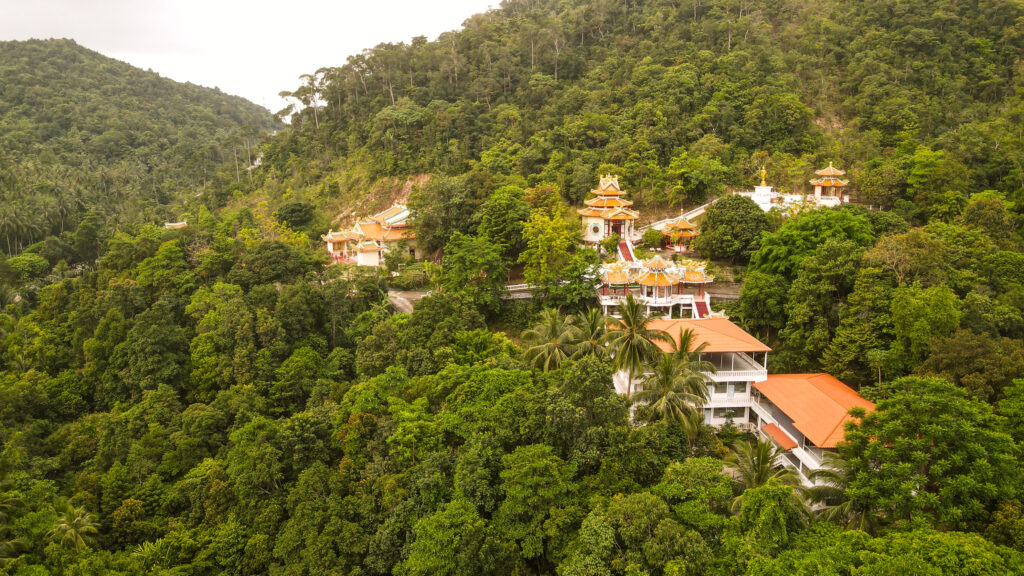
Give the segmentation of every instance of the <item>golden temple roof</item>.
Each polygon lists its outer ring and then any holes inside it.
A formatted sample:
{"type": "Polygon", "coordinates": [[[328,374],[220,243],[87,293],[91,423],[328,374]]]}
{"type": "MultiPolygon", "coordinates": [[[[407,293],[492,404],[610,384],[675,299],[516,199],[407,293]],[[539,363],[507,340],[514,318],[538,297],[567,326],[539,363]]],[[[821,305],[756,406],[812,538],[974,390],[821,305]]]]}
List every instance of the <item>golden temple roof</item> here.
{"type": "Polygon", "coordinates": [[[413,239],[415,235],[409,221],[410,213],[406,206],[401,204],[396,204],[366,219],[356,222],[351,229],[342,231],[331,231],[320,237],[327,242],[337,242],[341,241],[357,243],[356,250],[363,250],[363,242],[393,242],[405,239],[413,239]]]}
{"type": "Polygon", "coordinates": [[[669,230],[677,230],[681,231],[686,230],[696,230],[696,226],[680,216],[679,218],[670,222],[666,227],[669,230]]]}
{"type": "Polygon", "coordinates": [[[645,272],[637,278],[637,283],[643,286],[665,287],[670,286],[674,286],[680,282],[680,278],[673,273],[663,270],[652,269],[645,272]]]}
{"type": "Polygon", "coordinates": [[[847,180],[843,180],[839,177],[845,175],[845,171],[840,170],[834,167],[831,161],[828,167],[824,169],[816,171],[815,174],[820,177],[813,179],[808,182],[814,186],[831,187],[836,188],[845,186],[850,182],[847,180]]]}
{"type": "Polygon", "coordinates": [[[845,175],[845,171],[840,170],[834,167],[832,162],[830,161],[829,165],[827,168],[816,171],[815,173],[817,176],[828,177],[839,177],[845,175]]]}
{"type": "Polygon", "coordinates": [[[670,268],[672,264],[659,255],[655,255],[655,256],[651,258],[643,263],[644,268],[652,270],[664,270],[670,268]]]}

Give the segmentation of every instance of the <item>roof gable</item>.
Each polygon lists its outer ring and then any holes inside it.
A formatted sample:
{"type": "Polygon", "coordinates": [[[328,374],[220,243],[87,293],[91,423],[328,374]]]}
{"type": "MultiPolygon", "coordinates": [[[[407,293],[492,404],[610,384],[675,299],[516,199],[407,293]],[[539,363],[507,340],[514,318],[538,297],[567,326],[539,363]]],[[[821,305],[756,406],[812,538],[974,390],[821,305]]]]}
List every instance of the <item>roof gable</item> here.
{"type": "Polygon", "coordinates": [[[813,374],[772,374],[763,382],[754,383],[754,387],[793,421],[793,426],[820,448],[833,448],[843,439],[845,422],[854,419],[847,413],[851,408],[860,407],[870,411],[874,409],[874,404],[863,398],[855,391],[831,375],[823,373],[813,374]]]}

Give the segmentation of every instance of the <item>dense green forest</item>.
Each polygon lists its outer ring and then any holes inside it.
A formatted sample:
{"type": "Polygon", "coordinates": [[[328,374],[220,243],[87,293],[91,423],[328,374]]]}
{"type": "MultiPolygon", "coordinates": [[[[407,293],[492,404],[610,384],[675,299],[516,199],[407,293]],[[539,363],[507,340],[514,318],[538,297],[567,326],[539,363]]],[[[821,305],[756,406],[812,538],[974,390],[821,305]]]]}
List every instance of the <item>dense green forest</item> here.
{"type": "Polygon", "coordinates": [[[304,107],[292,117],[293,128],[266,149],[274,180],[327,206],[343,205],[378,178],[430,173],[462,178],[466,191],[442,205],[453,212],[478,202],[497,186],[555,184],[569,202],[579,202],[593,185],[596,173],[615,173],[643,207],[655,209],[702,201],[727,186],[749,187],[762,163],[767,165],[772,183],[784,191],[805,191],[812,172],[831,161],[848,170],[863,202],[895,209],[916,223],[962,208],[970,194],[992,189],[1019,203],[1024,179],[1020,54],[1024,48],[1024,7],[1017,1],[938,2],[881,0],[868,2],[826,0],[821,2],[726,0],[719,1],[567,2],[516,0],[467,20],[464,28],[429,42],[419,37],[410,44],[384,44],[350,58],[347,64],[310,73],[292,95],[304,107]]]}
{"type": "Polygon", "coordinates": [[[93,63],[79,71],[98,83],[69,101],[60,90],[30,90],[48,106],[1,104],[5,188],[19,202],[66,198],[66,188],[39,186],[42,169],[89,175],[153,165],[119,196],[82,183],[88,203],[26,235],[19,227],[0,277],[0,574],[318,575],[553,574],[564,576],[1024,574],[1024,116],[1024,3],[1010,2],[724,0],[557,2],[509,1],[435,40],[376,46],[339,67],[311,72],[291,94],[290,126],[264,141],[254,133],[272,124],[258,109],[204,89],[129,120],[118,98],[166,82],[136,70],[104,78],[101,69],[122,66],[65,42],[0,44],[3,70],[29,65],[5,57],[16,49],[44,70],[42,51],[93,63]],[[860,413],[811,489],[777,462],[775,448],[732,426],[716,429],[703,424],[700,343],[658,353],[641,305],[612,320],[591,307],[597,251],[580,247],[575,205],[603,172],[615,173],[643,211],[669,213],[749,184],[763,163],[779,189],[802,191],[814,170],[832,161],[849,171],[860,204],[781,217],[735,195],[710,206],[694,248],[744,284],[739,301],[725,305],[730,317],[771,346],[770,372],[828,371],[876,403],[874,412],[860,413]],[[388,256],[385,269],[330,265],[318,239],[339,212],[383,206],[408,178],[418,241],[436,257],[424,264],[388,256]],[[394,287],[430,288],[411,313],[395,312],[386,295],[394,287]],[[531,302],[501,299],[513,267],[534,287],[531,302]],[[636,371],[639,391],[630,398],[614,393],[612,372],[636,371]],[[236,174],[234,159],[257,139],[261,166],[236,174]],[[75,107],[87,100],[104,119],[87,129],[75,107]],[[159,227],[170,206],[190,220],[183,230],[159,227]]]}
{"type": "MultiPolygon", "coordinates": [[[[74,231],[87,214],[118,229],[128,229],[147,221],[176,220],[188,200],[213,207],[222,204],[254,158],[261,134],[277,126],[269,112],[241,98],[191,84],[178,83],[94,52],[67,40],[0,41],[0,249],[10,256],[41,239],[74,231]]],[[[66,255],[48,254],[53,264],[66,255]]]]}

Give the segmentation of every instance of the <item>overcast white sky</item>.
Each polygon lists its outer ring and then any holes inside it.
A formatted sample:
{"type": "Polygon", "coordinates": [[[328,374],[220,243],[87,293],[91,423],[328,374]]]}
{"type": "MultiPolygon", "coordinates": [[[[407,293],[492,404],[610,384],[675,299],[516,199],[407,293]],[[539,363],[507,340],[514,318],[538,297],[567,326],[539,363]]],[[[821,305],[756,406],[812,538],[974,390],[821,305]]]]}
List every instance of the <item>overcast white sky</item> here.
{"type": "Polygon", "coordinates": [[[228,93],[240,95],[275,112],[285,106],[277,93],[299,87],[298,76],[322,67],[343,65],[347,57],[382,42],[407,41],[421,34],[432,40],[445,31],[457,29],[468,16],[500,5],[500,0],[319,0],[17,0],[0,0],[0,40],[22,40],[30,38],[70,38],[86,47],[145,69],[150,68],[168,78],[219,88],[228,93]]]}

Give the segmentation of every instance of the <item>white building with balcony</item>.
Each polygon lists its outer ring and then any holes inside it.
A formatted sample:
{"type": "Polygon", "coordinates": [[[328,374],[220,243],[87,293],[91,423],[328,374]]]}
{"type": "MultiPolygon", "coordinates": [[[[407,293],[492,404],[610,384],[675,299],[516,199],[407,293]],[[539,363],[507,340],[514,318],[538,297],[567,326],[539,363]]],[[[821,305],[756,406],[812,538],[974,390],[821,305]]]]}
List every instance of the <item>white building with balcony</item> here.
{"type": "MultiPolygon", "coordinates": [[[[696,343],[706,343],[699,359],[710,362],[716,370],[708,373],[708,401],[704,408],[704,423],[719,427],[729,422],[779,446],[784,452],[781,463],[798,471],[804,484],[810,485],[809,474],[822,466],[824,451],[834,450],[843,437],[845,423],[853,419],[849,411],[857,407],[871,412],[875,406],[830,374],[767,374],[767,361],[770,348],[726,318],[651,320],[647,327],[666,331],[678,344],[682,330],[693,330],[696,343]]],[[[614,374],[614,385],[618,393],[626,394],[628,382],[624,371],[614,374]]],[[[674,350],[670,344],[659,342],[659,347],[666,352],[674,350]]],[[[634,389],[642,389],[642,377],[633,381],[634,389]]]]}
{"type": "Polygon", "coordinates": [[[843,437],[846,423],[855,419],[848,413],[851,409],[860,408],[870,412],[875,406],[830,374],[813,373],[809,374],[774,374],[753,385],[748,424],[762,438],[769,439],[785,450],[785,464],[797,470],[806,484],[810,473],[822,466],[825,451],[834,450],[843,437]]]}

